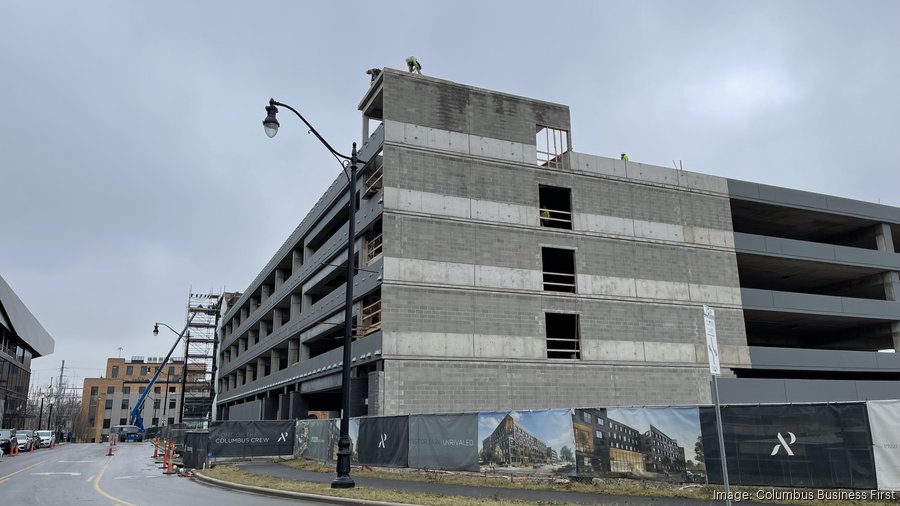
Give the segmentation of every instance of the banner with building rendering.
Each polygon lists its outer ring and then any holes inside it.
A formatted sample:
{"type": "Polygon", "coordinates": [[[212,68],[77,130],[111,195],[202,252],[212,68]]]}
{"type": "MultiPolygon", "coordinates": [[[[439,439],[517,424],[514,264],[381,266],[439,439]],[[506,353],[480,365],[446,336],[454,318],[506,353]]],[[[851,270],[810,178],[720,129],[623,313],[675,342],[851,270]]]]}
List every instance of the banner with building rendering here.
{"type": "Polygon", "coordinates": [[[891,400],[889,401],[868,401],[866,405],[871,431],[874,461],[877,478],[878,490],[900,490],[900,401],[891,400]]]}
{"type": "Polygon", "coordinates": [[[388,417],[367,417],[358,419],[358,439],[356,443],[356,451],[359,463],[365,465],[396,467],[407,467],[409,448],[409,421],[407,416],[390,416],[388,417]]]}
{"type": "Polygon", "coordinates": [[[574,470],[574,441],[571,409],[553,409],[547,410],[484,412],[478,414],[478,450],[480,471],[495,471],[500,470],[507,472],[572,474],[574,470]]]}
{"type": "Polygon", "coordinates": [[[326,420],[298,420],[295,427],[296,441],[294,452],[295,456],[325,463],[332,462],[336,459],[337,444],[339,437],[339,420],[334,419],[326,420]]]}
{"type": "Polygon", "coordinates": [[[477,442],[478,434],[478,414],[441,414],[439,415],[409,415],[409,467],[423,469],[479,471],[477,442]]]}
{"type": "Polygon", "coordinates": [[[283,421],[232,421],[212,422],[209,429],[209,457],[242,457],[292,455],[294,450],[294,439],[295,421],[291,420],[283,421]]]}
{"type": "MultiPolygon", "coordinates": [[[[794,487],[873,489],[877,484],[865,402],[836,404],[723,406],[722,420],[729,477],[731,484],[794,487]]],[[[714,407],[700,407],[700,416],[706,465],[710,483],[722,483],[721,468],[714,407]]]]}
{"type": "Polygon", "coordinates": [[[636,408],[583,408],[575,409],[572,416],[575,446],[576,471],[579,476],[614,476],[680,482],[705,482],[705,468],[698,407],[640,407],[636,408]]]}

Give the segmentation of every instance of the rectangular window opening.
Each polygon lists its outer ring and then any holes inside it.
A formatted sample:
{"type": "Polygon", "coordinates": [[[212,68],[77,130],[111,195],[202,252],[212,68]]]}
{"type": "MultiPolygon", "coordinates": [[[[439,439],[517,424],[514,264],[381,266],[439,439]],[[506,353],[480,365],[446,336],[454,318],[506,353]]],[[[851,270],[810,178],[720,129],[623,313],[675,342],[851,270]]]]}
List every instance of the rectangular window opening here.
{"type": "Polygon", "coordinates": [[[540,223],[542,227],[546,227],[572,230],[571,191],[569,188],[564,188],[540,185],[539,188],[539,199],[540,223]]]}
{"type": "Polygon", "coordinates": [[[543,291],[551,291],[571,293],[576,293],[575,250],[543,247],[542,252],[543,291]]]}
{"type": "Polygon", "coordinates": [[[383,152],[379,152],[364,170],[363,197],[368,198],[377,193],[383,187],[383,152]]]}
{"type": "Polygon", "coordinates": [[[545,126],[537,125],[536,142],[537,165],[543,167],[557,169],[566,169],[569,149],[569,138],[568,131],[545,126]]]}
{"type": "Polygon", "coordinates": [[[381,294],[379,289],[363,299],[362,305],[361,326],[358,336],[365,336],[380,330],[382,326],[381,311],[381,294]]]}
{"type": "Polygon", "coordinates": [[[575,314],[551,313],[546,313],[546,334],[547,358],[560,359],[580,359],[580,346],[579,315],[575,314]]]}
{"type": "Polygon", "coordinates": [[[373,226],[370,231],[366,234],[365,239],[366,265],[370,265],[382,257],[383,252],[382,245],[382,224],[380,218],[373,226]]]}

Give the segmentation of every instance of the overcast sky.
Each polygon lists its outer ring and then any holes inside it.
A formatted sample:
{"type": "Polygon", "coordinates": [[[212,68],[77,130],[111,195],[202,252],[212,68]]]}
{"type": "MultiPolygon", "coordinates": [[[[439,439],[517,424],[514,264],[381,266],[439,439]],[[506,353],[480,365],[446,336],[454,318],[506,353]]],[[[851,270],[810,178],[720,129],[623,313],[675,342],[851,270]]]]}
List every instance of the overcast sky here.
{"type": "Polygon", "coordinates": [[[281,135],[268,140],[260,125],[270,96],[296,106],[339,151],[359,140],[361,120],[356,107],[368,87],[367,67],[403,68],[406,55],[417,55],[425,74],[490,89],[566,104],[571,108],[575,150],[614,157],[625,150],[633,161],[669,166],[681,159],[685,169],[899,206],[900,74],[900,1],[723,2],[719,1],[565,2],[128,2],[0,1],[0,273],[56,340],[56,353],[33,362],[34,382],[45,386],[64,359],[73,380],[99,374],[108,356],[164,355],[175,336],[167,331],[154,340],[150,332],[154,320],[182,327],[189,289],[243,291],[335,177],[340,167],[299,123],[285,115],[281,135]]]}

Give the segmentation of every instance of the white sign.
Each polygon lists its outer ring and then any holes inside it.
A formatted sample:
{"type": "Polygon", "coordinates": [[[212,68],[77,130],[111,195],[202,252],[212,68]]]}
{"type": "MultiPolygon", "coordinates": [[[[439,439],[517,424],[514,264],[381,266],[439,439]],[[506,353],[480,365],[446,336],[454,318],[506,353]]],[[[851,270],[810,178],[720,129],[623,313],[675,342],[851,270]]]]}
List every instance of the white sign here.
{"type": "Polygon", "coordinates": [[[704,304],[703,308],[708,357],[710,370],[711,374],[718,376],[720,375],[720,366],[715,325],[715,313],[713,309],[704,304]]]}

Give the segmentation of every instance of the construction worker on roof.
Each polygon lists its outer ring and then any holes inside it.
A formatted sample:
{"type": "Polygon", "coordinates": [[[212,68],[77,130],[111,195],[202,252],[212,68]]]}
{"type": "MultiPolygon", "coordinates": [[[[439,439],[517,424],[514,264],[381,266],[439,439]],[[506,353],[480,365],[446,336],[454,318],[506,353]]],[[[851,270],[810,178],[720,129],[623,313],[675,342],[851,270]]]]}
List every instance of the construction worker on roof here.
{"type": "Polygon", "coordinates": [[[366,75],[367,74],[371,76],[371,81],[369,82],[373,82],[377,79],[381,72],[381,69],[375,68],[371,68],[366,71],[366,75]]]}
{"type": "Polygon", "coordinates": [[[629,159],[626,153],[622,152],[620,156],[620,159],[623,161],[629,161],[629,159]]]}
{"type": "Polygon", "coordinates": [[[410,73],[415,72],[421,75],[421,70],[422,66],[421,65],[415,56],[409,56],[406,60],[407,66],[408,64],[408,69],[410,73]]]}

